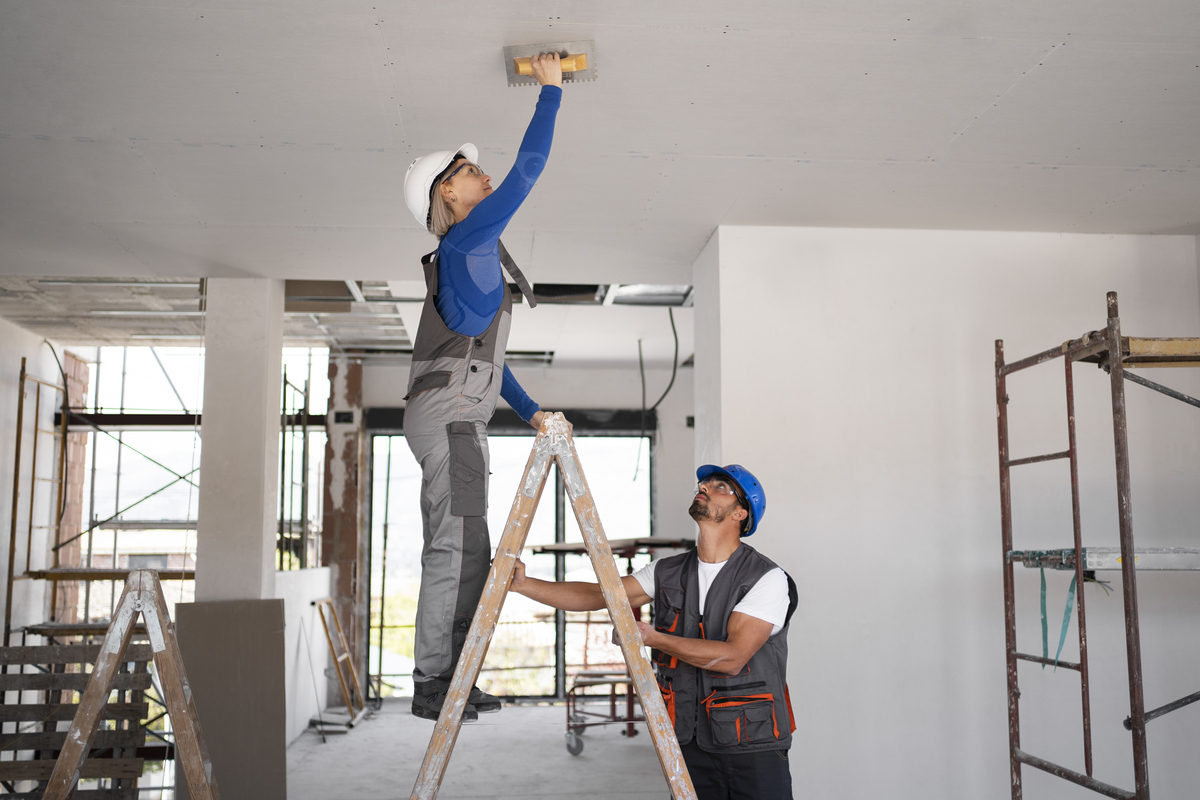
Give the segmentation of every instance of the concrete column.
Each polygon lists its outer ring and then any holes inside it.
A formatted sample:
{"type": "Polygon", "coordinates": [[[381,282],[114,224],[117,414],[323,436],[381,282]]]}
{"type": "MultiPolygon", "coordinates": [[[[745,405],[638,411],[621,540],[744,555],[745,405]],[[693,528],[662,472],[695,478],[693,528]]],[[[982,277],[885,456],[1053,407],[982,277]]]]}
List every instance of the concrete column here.
{"type": "MultiPolygon", "coordinates": [[[[365,525],[367,444],[363,415],[362,390],[363,370],[361,358],[331,354],[328,373],[331,387],[327,416],[327,438],[322,533],[322,564],[331,567],[332,596],[355,663],[361,664],[365,655],[368,614],[368,588],[364,579],[370,537],[365,525]]],[[[330,702],[336,704],[340,702],[340,692],[330,692],[330,702]]]]}
{"type": "Polygon", "coordinates": [[[281,375],[284,281],[265,279],[208,279],[206,294],[205,381],[202,426],[201,484],[199,494],[196,601],[274,598],[276,521],[278,510],[279,433],[281,408],[281,375]]]}
{"type": "MultiPolygon", "coordinates": [[[[286,800],[286,704],[283,600],[275,599],[275,546],[277,529],[284,281],[265,279],[207,279],[205,373],[197,553],[196,603],[176,606],[176,624],[182,656],[218,782],[225,800],[286,800]]],[[[189,800],[186,781],[178,774],[177,798],[189,800]]]]}

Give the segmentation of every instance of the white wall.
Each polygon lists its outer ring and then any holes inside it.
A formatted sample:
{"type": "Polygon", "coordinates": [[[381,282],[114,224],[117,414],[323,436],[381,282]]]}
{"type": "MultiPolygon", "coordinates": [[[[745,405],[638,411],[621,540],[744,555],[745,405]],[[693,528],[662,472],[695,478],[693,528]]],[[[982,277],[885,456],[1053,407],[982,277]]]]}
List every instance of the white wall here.
{"type": "MultiPolygon", "coordinates": [[[[0,430],[4,438],[0,441],[0,574],[6,574],[9,555],[15,442],[21,357],[26,357],[28,376],[57,384],[63,383],[59,367],[43,337],[0,319],[0,430]]],[[[19,579],[25,570],[27,528],[29,520],[28,496],[30,469],[32,418],[35,396],[34,384],[30,383],[27,388],[21,471],[21,500],[18,513],[16,561],[14,565],[13,608],[13,627],[46,621],[49,583],[19,579]]],[[[34,525],[45,525],[52,519],[55,484],[39,482],[34,514],[34,525]]],[[[57,441],[43,434],[37,447],[40,463],[37,474],[43,477],[54,477],[53,460],[57,441]]],[[[49,567],[49,531],[34,529],[32,568],[49,567]]],[[[43,387],[40,428],[52,429],[57,393],[43,387]]],[[[64,355],[62,346],[55,344],[60,358],[64,355]]],[[[0,609],[6,599],[0,591],[0,609]]]]}
{"type": "MultiPolygon", "coordinates": [[[[720,412],[720,421],[697,419],[697,428],[716,437],[696,445],[755,470],[767,490],[768,510],[752,543],[787,568],[799,583],[800,607],[792,623],[789,677],[800,725],[792,762],[798,798],[1008,798],[1009,788],[993,350],[1000,337],[1011,361],[1105,325],[1105,291],[1118,290],[1124,332],[1142,336],[1200,336],[1200,290],[1195,237],[724,227],[719,230],[719,303],[697,305],[697,331],[720,320],[720,380],[702,387],[713,353],[697,336],[697,414],[720,412]]],[[[1200,411],[1128,384],[1134,514],[1139,546],[1200,544],[1200,411]]],[[[1200,575],[1142,575],[1140,581],[1147,708],[1196,692],[1195,665],[1200,658],[1200,575]]],[[[1128,711],[1120,595],[1087,586],[1096,777],[1132,789],[1129,736],[1120,723],[1128,711]]],[[[1106,376],[1091,365],[1076,366],[1085,542],[1100,546],[1117,543],[1111,420],[1106,376]]],[[[1078,674],[1023,665],[1021,671],[1023,749],[1082,771],[1078,674]]],[[[1071,540],[1068,472],[1061,460],[1014,470],[1016,548],[1069,547],[1071,540]]],[[[1013,457],[1066,449],[1061,360],[1009,383],[1013,457]]],[[[1200,735],[1200,713],[1193,706],[1149,723],[1151,786],[1156,797],[1192,797],[1198,772],[1192,750],[1200,735]]],[[[1037,571],[1017,569],[1018,645],[1024,652],[1040,652],[1037,571]]],[[[1096,796],[1026,768],[1027,799],[1096,796]]],[[[1069,575],[1048,574],[1051,650],[1055,649],[1069,575]]],[[[1200,383],[1193,370],[1155,370],[1149,377],[1196,396],[1200,383]]],[[[695,284],[711,278],[710,251],[697,262],[695,284]]],[[[1062,657],[1078,657],[1073,624],[1062,657]]]]}
{"type": "MultiPolygon", "coordinates": [[[[656,466],[658,524],[655,535],[674,537],[695,536],[695,524],[686,513],[695,483],[693,429],[687,427],[687,417],[692,415],[693,380],[690,368],[680,368],[670,392],[658,408],[659,432],[656,466]]],[[[641,386],[638,370],[611,368],[595,369],[515,366],[512,370],[526,392],[546,410],[561,408],[638,408],[641,404],[641,386]]],[[[408,375],[408,367],[368,365],[364,369],[363,383],[364,407],[402,407],[408,375]]],[[[671,374],[670,369],[646,369],[647,403],[652,405],[669,385],[671,374]]],[[[690,355],[681,351],[680,360],[690,355]]]]}
{"type": "Polygon", "coordinates": [[[286,741],[290,744],[308,728],[310,719],[328,706],[327,690],[330,682],[325,679],[324,672],[331,664],[329,648],[318,612],[312,603],[330,596],[331,588],[329,567],[275,572],[275,597],[284,600],[285,626],[285,679],[287,708],[286,741]]]}

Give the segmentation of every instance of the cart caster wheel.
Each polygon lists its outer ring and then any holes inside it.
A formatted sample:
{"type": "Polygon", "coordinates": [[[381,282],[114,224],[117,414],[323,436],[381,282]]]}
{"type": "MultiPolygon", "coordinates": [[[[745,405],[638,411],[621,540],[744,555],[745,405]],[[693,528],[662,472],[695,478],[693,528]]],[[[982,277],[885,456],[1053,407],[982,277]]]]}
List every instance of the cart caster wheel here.
{"type": "Polygon", "coordinates": [[[568,731],[575,734],[582,735],[586,729],[583,723],[586,723],[586,718],[581,715],[571,715],[568,720],[568,731]]]}
{"type": "Polygon", "coordinates": [[[574,733],[566,733],[566,747],[568,752],[573,756],[577,756],[584,750],[584,741],[580,736],[574,733]]]}

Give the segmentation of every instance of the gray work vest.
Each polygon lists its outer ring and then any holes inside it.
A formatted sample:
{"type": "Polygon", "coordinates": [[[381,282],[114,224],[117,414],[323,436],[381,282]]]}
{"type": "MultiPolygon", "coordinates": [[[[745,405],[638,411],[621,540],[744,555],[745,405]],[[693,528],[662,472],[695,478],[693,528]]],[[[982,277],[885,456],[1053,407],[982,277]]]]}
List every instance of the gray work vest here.
{"type": "MultiPolygon", "coordinates": [[[[437,250],[421,259],[427,291],[414,344],[409,382],[406,396],[405,431],[417,434],[443,429],[448,423],[461,421],[486,423],[490,420],[500,394],[513,302],[506,282],[501,306],[486,331],[476,336],[461,335],[449,329],[438,312],[435,303],[438,286],[437,250]]],[[[521,289],[530,307],[536,306],[529,284],[502,244],[498,243],[501,263],[521,289]]]]}
{"type": "MultiPolygon", "coordinates": [[[[734,753],[789,749],[794,725],[786,683],[787,642],[788,624],[798,602],[795,582],[788,576],[790,603],[782,629],[767,640],[738,675],[726,675],[698,668],[656,649],[651,652],[659,683],[680,744],[695,740],[700,748],[711,753],[734,753]]],[[[671,635],[725,641],[729,615],[761,577],[778,566],[745,543],[740,544],[709,587],[704,609],[699,609],[698,553],[694,550],[658,561],[655,570],[654,627],[671,635]]]]}

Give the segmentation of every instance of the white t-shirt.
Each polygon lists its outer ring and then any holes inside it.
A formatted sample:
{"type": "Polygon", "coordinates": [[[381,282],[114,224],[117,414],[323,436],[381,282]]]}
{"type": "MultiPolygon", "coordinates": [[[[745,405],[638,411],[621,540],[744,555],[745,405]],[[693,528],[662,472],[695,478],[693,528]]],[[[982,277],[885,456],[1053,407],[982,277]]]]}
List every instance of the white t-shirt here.
{"type": "MultiPolygon", "coordinates": [[[[773,624],[771,635],[778,633],[785,622],[790,600],[787,576],[781,568],[775,568],[762,576],[735,607],[733,611],[746,614],[773,624]]],[[[703,610],[709,587],[721,570],[729,562],[709,563],[698,559],[699,607],[703,610]]],[[[654,561],[633,574],[647,595],[655,598],[655,581],[654,570],[659,561],[654,561]]]]}

